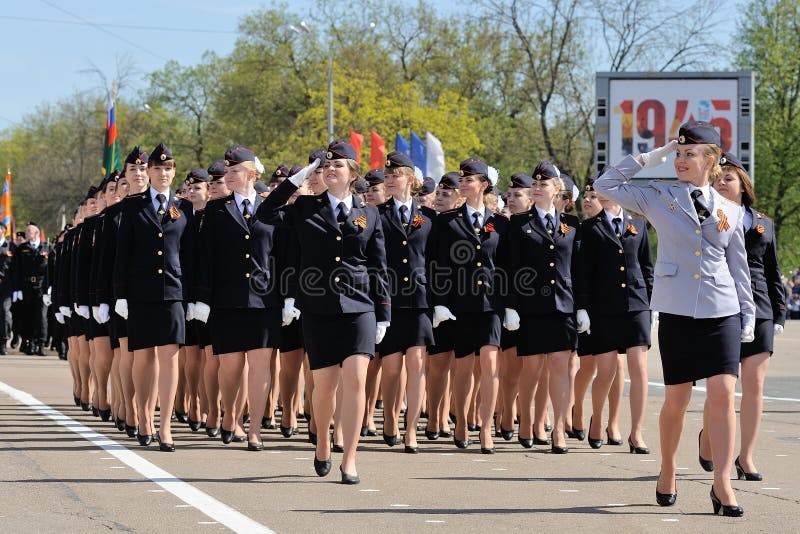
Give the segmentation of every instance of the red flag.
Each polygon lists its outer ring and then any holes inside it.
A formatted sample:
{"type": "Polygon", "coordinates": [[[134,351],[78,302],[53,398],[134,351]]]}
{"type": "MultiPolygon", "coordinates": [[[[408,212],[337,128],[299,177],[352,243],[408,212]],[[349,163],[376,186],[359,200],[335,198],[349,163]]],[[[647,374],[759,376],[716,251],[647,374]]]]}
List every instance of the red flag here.
{"type": "Polygon", "coordinates": [[[383,168],[385,164],[386,150],[384,140],[374,131],[370,131],[371,144],[370,169],[383,168]]]}
{"type": "Polygon", "coordinates": [[[357,157],[357,161],[360,165],[361,161],[361,146],[364,140],[364,136],[356,132],[351,127],[350,134],[350,141],[354,148],[356,152],[357,157]]]}
{"type": "Polygon", "coordinates": [[[2,189],[2,196],[0,196],[0,220],[5,226],[5,236],[8,237],[13,236],[13,218],[11,202],[11,183],[12,177],[10,168],[8,168],[4,183],[2,189]]]}

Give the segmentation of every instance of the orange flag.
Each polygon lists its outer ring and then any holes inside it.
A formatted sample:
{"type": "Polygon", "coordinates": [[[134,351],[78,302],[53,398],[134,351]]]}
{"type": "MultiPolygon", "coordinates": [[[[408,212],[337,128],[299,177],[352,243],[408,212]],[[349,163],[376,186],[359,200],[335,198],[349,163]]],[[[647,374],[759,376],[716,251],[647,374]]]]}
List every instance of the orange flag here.
{"type": "Polygon", "coordinates": [[[357,157],[357,161],[360,165],[361,161],[361,146],[364,140],[364,136],[356,132],[351,127],[350,134],[350,141],[354,148],[356,152],[357,157]]]}
{"type": "Polygon", "coordinates": [[[2,194],[0,197],[0,220],[5,226],[5,236],[8,237],[12,235],[12,224],[11,189],[11,171],[8,167],[2,190],[2,194]]]}
{"type": "Polygon", "coordinates": [[[370,161],[370,169],[383,168],[385,164],[386,153],[386,149],[384,141],[375,131],[370,131],[370,135],[371,141],[370,146],[371,150],[370,161]]]}

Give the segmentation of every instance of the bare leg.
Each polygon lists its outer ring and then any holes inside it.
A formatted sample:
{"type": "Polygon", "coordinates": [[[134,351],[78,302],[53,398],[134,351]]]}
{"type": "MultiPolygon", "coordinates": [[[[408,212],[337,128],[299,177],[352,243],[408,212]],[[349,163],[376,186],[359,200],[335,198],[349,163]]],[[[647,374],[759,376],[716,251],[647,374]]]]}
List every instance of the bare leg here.
{"type": "Polygon", "coordinates": [[[484,345],[480,350],[481,373],[480,378],[481,385],[480,389],[481,393],[479,408],[479,413],[482,421],[480,434],[481,444],[481,448],[490,449],[494,447],[492,426],[493,414],[496,405],[499,382],[499,377],[497,365],[499,347],[492,345],[484,345]]]}
{"type": "Polygon", "coordinates": [[[630,399],[631,421],[631,439],[634,445],[640,447],[646,447],[642,432],[648,396],[647,355],[647,348],[643,346],[628,349],[627,354],[628,371],[630,378],[630,399]]]}
{"type": "Polygon", "coordinates": [[[407,425],[404,440],[405,444],[413,447],[417,447],[416,432],[417,426],[423,405],[423,400],[426,386],[425,365],[425,346],[410,347],[406,352],[407,384],[406,390],[407,394],[407,402],[406,421],[407,425]]]}
{"type": "Polygon", "coordinates": [[[154,430],[154,423],[155,401],[158,391],[157,387],[158,367],[156,360],[155,347],[133,351],[133,361],[132,374],[136,392],[136,410],[138,417],[139,435],[152,435],[154,430]]]}
{"type": "MultiPolygon", "coordinates": [[[[240,391],[242,388],[242,379],[244,371],[245,357],[245,352],[234,352],[234,353],[219,354],[219,381],[220,391],[225,412],[222,422],[222,430],[229,431],[235,431],[238,425],[238,421],[242,414],[238,410],[242,409],[242,402],[240,391]]],[[[260,420],[254,424],[260,424],[260,420]]]]}
{"type": "Polygon", "coordinates": [[[454,373],[453,380],[453,401],[455,410],[456,422],[456,426],[454,437],[460,441],[467,441],[469,437],[467,422],[468,410],[473,387],[474,354],[461,358],[455,359],[453,369],[454,373]]]}
{"type": "Polygon", "coordinates": [[[342,403],[342,415],[341,422],[344,451],[342,459],[342,469],[345,474],[356,475],[357,471],[355,463],[356,453],[360,435],[361,418],[359,414],[364,413],[365,397],[365,388],[369,358],[369,356],[359,354],[348,357],[343,363],[341,374],[341,382],[343,390],[342,403]]]}
{"type": "Polygon", "coordinates": [[[608,397],[609,405],[609,412],[608,423],[606,429],[612,438],[617,439],[621,439],[619,427],[619,419],[622,401],[624,393],[625,371],[624,358],[624,354],[617,354],[617,366],[614,378],[611,384],[608,397]]]}
{"type": "Polygon", "coordinates": [[[248,391],[251,422],[249,426],[248,441],[254,443],[261,443],[260,430],[260,425],[267,403],[267,399],[269,392],[269,384],[271,380],[270,368],[272,364],[272,357],[275,352],[271,347],[248,351],[246,355],[248,362],[248,391]]]}
{"type": "MultiPolygon", "coordinates": [[[[534,423],[533,407],[534,399],[538,385],[541,381],[545,360],[545,355],[532,355],[519,358],[522,362],[522,366],[519,383],[519,415],[520,421],[518,434],[520,439],[532,440],[534,435],[533,421],[534,423]]],[[[539,437],[544,436],[543,430],[541,428],[539,437]]]]}
{"type": "Polygon", "coordinates": [[[399,352],[388,355],[382,357],[381,368],[381,389],[384,399],[384,418],[383,433],[385,436],[398,437],[399,425],[400,405],[397,401],[401,391],[401,378],[403,363],[403,353],[399,352]]]}
{"type": "Polygon", "coordinates": [[[163,345],[156,348],[156,353],[158,361],[158,396],[161,408],[161,414],[159,428],[159,438],[162,442],[169,443],[173,442],[171,431],[171,415],[174,409],[174,404],[178,381],[178,359],[179,347],[177,344],[163,345]]]}
{"type": "Polygon", "coordinates": [[[736,425],[734,407],[734,395],[736,375],[714,375],[707,379],[707,401],[709,408],[709,424],[708,429],[714,461],[714,483],[713,488],[717,496],[724,505],[736,505],[736,499],[730,481],[730,467],[734,459],[734,450],[736,425]]]}
{"type": "MultiPolygon", "coordinates": [[[[133,377],[133,372],[134,358],[133,353],[128,351],[128,338],[120,338],[120,373],[122,388],[126,406],[126,425],[133,427],[138,425],[137,397],[135,393],[135,383],[133,377]]],[[[146,433],[147,429],[145,426],[142,433],[146,433]]]]}
{"type": "Polygon", "coordinates": [[[569,407],[570,387],[570,363],[571,351],[562,351],[548,354],[547,361],[550,373],[549,379],[550,397],[552,401],[554,414],[553,429],[553,445],[565,447],[565,423],[567,412],[569,407]]]}
{"type": "Polygon", "coordinates": [[[616,350],[611,352],[596,355],[597,375],[592,384],[592,403],[593,413],[590,427],[588,431],[588,437],[591,439],[598,439],[602,440],[603,418],[603,410],[613,381],[617,371],[618,361],[616,350]]]}
{"type": "Polygon", "coordinates": [[[592,355],[580,356],[580,367],[576,375],[574,387],[574,394],[575,398],[573,406],[572,421],[572,430],[585,430],[584,413],[583,406],[587,390],[593,379],[596,369],[596,357],[592,355]]]}
{"type": "Polygon", "coordinates": [[[299,380],[302,368],[304,352],[302,349],[288,352],[280,352],[281,361],[279,374],[281,403],[283,408],[281,420],[281,427],[286,428],[297,428],[298,424],[296,415],[298,410],[299,390],[299,380]]]}
{"type": "Polygon", "coordinates": [[[211,345],[204,348],[205,354],[205,363],[203,371],[206,394],[208,406],[208,416],[206,422],[207,428],[214,429],[220,427],[220,412],[219,367],[219,356],[213,355],[211,345]]]}
{"type": "Polygon", "coordinates": [[[660,442],[662,455],[660,476],[656,487],[659,493],[670,494],[676,493],[675,479],[677,464],[677,451],[685,421],[685,413],[691,398],[691,383],[685,383],[665,386],[665,398],[659,416],[660,442]]]}
{"type": "Polygon", "coordinates": [[[769,353],[761,353],[741,359],[742,398],[740,408],[741,440],[741,447],[739,456],[740,462],[745,472],[752,473],[758,472],[755,465],[753,456],[760,427],[763,407],[763,389],[765,377],[770,361],[769,353]]]}
{"type": "Polygon", "coordinates": [[[188,414],[189,421],[197,422],[201,421],[201,412],[199,402],[199,388],[201,380],[202,358],[202,354],[198,345],[183,347],[182,351],[184,355],[184,365],[182,374],[185,378],[185,393],[184,397],[188,400],[188,404],[183,407],[188,414]]]}

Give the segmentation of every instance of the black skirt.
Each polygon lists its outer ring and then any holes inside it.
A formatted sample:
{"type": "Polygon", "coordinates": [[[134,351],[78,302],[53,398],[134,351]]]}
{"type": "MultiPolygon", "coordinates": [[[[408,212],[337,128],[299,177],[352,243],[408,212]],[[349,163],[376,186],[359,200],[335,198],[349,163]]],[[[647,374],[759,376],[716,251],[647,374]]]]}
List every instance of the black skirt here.
{"type": "Polygon", "coordinates": [[[377,353],[381,356],[397,353],[403,353],[410,347],[433,345],[434,339],[431,316],[432,312],[428,309],[410,308],[392,308],[391,315],[391,323],[382,342],[376,348],[377,353]]]}
{"type": "Polygon", "coordinates": [[[505,351],[511,348],[517,347],[519,334],[519,329],[512,331],[507,330],[506,328],[502,328],[501,333],[501,350],[505,351]]]}
{"type": "Polygon", "coordinates": [[[749,343],[742,343],[741,347],[740,360],[750,356],[766,352],[772,355],[773,351],[774,333],[774,323],[772,319],[756,319],[755,330],[755,337],[753,342],[749,343]]]}
{"type": "Polygon", "coordinates": [[[650,347],[651,343],[651,314],[650,310],[606,315],[596,314],[590,316],[591,326],[592,347],[596,354],[603,354],[615,351],[619,353],[625,353],[627,348],[643,346],[650,347]]]}
{"type": "Polygon", "coordinates": [[[211,346],[210,330],[208,323],[204,323],[197,320],[193,320],[191,325],[195,328],[197,339],[197,343],[199,348],[203,349],[207,346],[211,346]]]}
{"type": "Polygon", "coordinates": [[[100,337],[109,337],[109,328],[108,323],[100,324],[99,325],[92,315],[89,319],[85,319],[87,335],[87,340],[89,340],[100,337]]]}
{"type": "Polygon", "coordinates": [[[305,348],[304,347],[301,323],[299,319],[295,319],[287,326],[281,326],[281,342],[280,349],[281,353],[285,353],[305,348]]]}
{"type": "Polygon", "coordinates": [[[540,315],[526,315],[521,317],[521,326],[517,349],[518,356],[527,356],[557,352],[576,349],[578,342],[575,315],[555,312],[550,314],[540,315]]]}
{"type": "Polygon", "coordinates": [[[199,345],[197,331],[195,323],[200,322],[193,319],[192,321],[187,321],[185,327],[185,338],[183,346],[195,346],[199,345]]]}
{"type": "Polygon", "coordinates": [[[159,346],[175,344],[182,345],[185,340],[185,316],[182,303],[177,301],[149,303],[129,302],[129,313],[127,323],[129,351],[140,350],[159,346]]]}
{"type": "Polygon", "coordinates": [[[455,323],[450,319],[439,324],[438,328],[432,329],[434,336],[434,343],[428,346],[427,352],[429,355],[433,355],[450,352],[454,349],[453,338],[453,330],[455,323]]]}
{"type": "Polygon", "coordinates": [[[266,348],[276,348],[280,347],[281,321],[281,312],[278,307],[264,309],[252,308],[231,308],[225,309],[213,308],[210,315],[210,334],[214,353],[220,355],[230,353],[266,348]]]}
{"type": "Polygon", "coordinates": [[[595,354],[594,349],[592,343],[592,339],[591,328],[589,332],[578,333],[578,345],[577,352],[579,357],[586,356],[591,356],[595,354]]]}
{"type": "Polygon", "coordinates": [[[695,318],[661,312],[659,316],[658,339],[665,385],[673,385],[691,382],[722,374],[738,375],[740,354],[741,322],[738,314],[720,318],[695,318]]]}
{"type": "Polygon", "coordinates": [[[127,329],[127,321],[121,317],[115,312],[112,310],[110,313],[110,319],[108,323],[112,349],[120,348],[120,339],[128,338],[127,329]]]}
{"type": "Polygon", "coordinates": [[[453,323],[453,343],[455,354],[455,358],[459,359],[473,354],[479,355],[481,347],[489,345],[500,347],[501,339],[502,321],[498,313],[490,311],[474,313],[460,312],[453,314],[457,317],[456,321],[445,321],[453,323]]]}
{"type": "Polygon", "coordinates": [[[321,369],[335,365],[341,366],[345,359],[356,354],[365,354],[373,359],[375,352],[376,319],[374,312],[354,313],[338,315],[327,315],[304,312],[301,316],[303,336],[311,370],[321,369]]]}
{"type": "Polygon", "coordinates": [[[86,321],[81,317],[73,310],[71,316],[68,318],[70,326],[70,336],[85,336],[87,332],[86,331],[86,321]]]}

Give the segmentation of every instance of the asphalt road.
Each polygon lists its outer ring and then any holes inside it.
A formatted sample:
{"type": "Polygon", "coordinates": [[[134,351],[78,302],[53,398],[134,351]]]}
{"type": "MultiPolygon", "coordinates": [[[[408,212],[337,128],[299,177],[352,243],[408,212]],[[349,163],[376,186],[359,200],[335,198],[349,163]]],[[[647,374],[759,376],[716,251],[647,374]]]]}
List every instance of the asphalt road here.
{"type": "MultiPolygon", "coordinates": [[[[696,437],[702,423],[703,382],[693,396],[679,453],[678,503],[674,508],[659,508],[653,496],[659,460],[657,418],[663,395],[658,350],[649,353],[650,395],[644,434],[654,454],[643,456],[629,454],[626,447],[605,446],[592,451],[586,441],[568,440],[569,455],[551,455],[546,446],[525,450],[514,441],[496,440],[497,455],[481,455],[477,444],[462,452],[445,440],[430,442],[420,433],[420,455],[403,455],[402,447],[388,448],[380,436],[363,439],[358,458],[360,486],[338,485],[336,453],[332,473],[326,478],[318,478],[313,471],[313,448],[307,442],[304,422],[299,436],[287,440],[276,431],[264,431],[264,452],[249,452],[240,444],[225,445],[178,424],[173,428],[177,453],[160,453],[155,445],[145,448],[73,405],[68,365],[56,358],[18,355],[0,356],[0,518],[3,532],[102,532],[107,530],[199,533],[233,529],[242,532],[473,532],[477,531],[660,532],[800,532],[800,337],[800,323],[792,322],[778,339],[768,375],[764,418],[756,461],[764,482],[733,481],[734,488],[747,513],[740,519],[713,517],[708,495],[712,479],[697,463],[696,437]]],[[[628,411],[626,397],[622,430],[627,435],[628,411]]]]}

